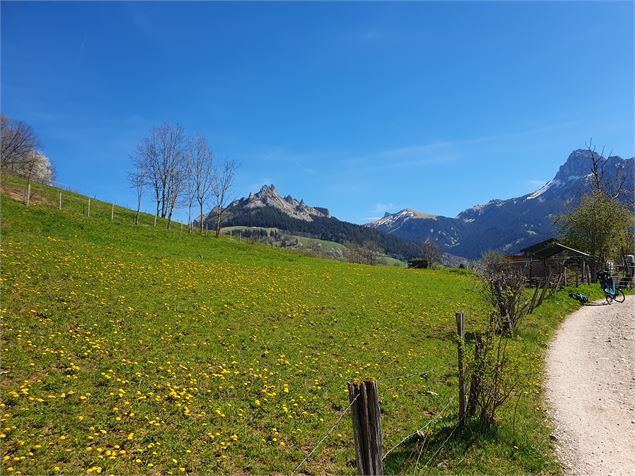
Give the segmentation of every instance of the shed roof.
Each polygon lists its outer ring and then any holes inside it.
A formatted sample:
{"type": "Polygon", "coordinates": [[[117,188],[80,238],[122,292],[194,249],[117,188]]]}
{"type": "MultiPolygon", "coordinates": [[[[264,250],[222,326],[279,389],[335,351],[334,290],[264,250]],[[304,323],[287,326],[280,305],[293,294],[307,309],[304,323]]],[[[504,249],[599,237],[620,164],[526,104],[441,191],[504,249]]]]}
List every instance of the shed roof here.
{"type": "Polygon", "coordinates": [[[552,238],[549,239],[521,250],[527,257],[541,259],[545,259],[565,251],[572,255],[584,257],[589,257],[589,254],[567,246],[552,238]]]}

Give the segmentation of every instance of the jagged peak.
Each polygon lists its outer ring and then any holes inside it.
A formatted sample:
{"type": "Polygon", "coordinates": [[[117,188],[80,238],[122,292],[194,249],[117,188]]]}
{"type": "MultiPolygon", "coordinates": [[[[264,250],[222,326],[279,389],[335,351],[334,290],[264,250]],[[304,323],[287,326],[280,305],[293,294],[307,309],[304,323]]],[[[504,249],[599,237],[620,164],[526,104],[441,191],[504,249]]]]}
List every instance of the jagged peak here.
{"type": "Polygon", "coordinates": [[[600,155],[592,151],[584,149],[576,149],[568,157],[565,163],[561,165],[554,179],[561,180],[565,180],[570,177],[575,176],[584,176],[590,173],[594,156],[596,158],[600,157],[600,155]]]}
{"type": "Polygon", "coordinates": [[[274,184],[268,185],[266,184],[262,186],[260,190],[256,195],[277,195],[277,193],[276,188],[274,184]]]}
{"type": "Polygon", "coordinates": [[[304,200],[299,201],[289,194],[283,197],[279,195],[274,184],[264,184],[257,193],[250,193],[248,197],[239,199],[232,203],[229,208],[240,206],[249,209],[254,209],[264,207],[272,207],[280,210],[292,217],[308,221],[312,221],[313,217],[331,217],[330,213],[327,208],[315,207],[315,208],[305,204],[304,200]]]}

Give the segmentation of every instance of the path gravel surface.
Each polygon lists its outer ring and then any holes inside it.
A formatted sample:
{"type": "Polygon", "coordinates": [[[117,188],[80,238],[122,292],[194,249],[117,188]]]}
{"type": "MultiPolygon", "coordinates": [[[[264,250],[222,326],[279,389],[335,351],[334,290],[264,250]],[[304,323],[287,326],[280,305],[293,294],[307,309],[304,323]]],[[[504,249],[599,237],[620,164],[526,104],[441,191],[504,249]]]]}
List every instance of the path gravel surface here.
{"type": "Polygon", "coordinates": [[[558,454],[568,474],[583,475],[635,475],[635,298],[628,295],[625,303],[608,305],[602,302],[590,303],[568,317],[559,330],[548,352],[546,364],[547,377],[546,394],[556,429],[553,436],[558,454]]]}

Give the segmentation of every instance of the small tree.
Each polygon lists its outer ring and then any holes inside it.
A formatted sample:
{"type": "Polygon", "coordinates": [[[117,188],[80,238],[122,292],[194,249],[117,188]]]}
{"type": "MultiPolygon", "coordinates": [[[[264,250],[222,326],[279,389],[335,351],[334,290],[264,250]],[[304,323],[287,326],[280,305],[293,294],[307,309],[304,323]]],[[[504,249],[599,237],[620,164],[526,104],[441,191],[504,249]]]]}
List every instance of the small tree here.
{"type": "Polygon", "coordinates": [[[629,227],[633,227],[633,216],[625,206],[617,200],[599,191],[595,191],[583,197],[578,207],[568,214],[557,216],[556,223],[559,227],[559,233],[563,241],[572,247],[585,250],[598,260],[592,263],[591,274],[594,278],[599,268],[609,259],[619,256],[620,244],[625,242],[629,227]]]}
{"type": "Polygon", "coordinates": [[[147,180],[142,170],[137,170],[128,174],[129,182],[131,187],[135,189],[137,196],[137,208],[135,218],[135,225],[138,225],[139,221],[140,211],[142,198],[146,185],[147,180]]]}
{"type": "Polygon", "coordinates": [[[345,260],[353,263],[374,265],[378,264],[378,260],[381,255],[383,250],[373,241],[367,240],[360,244],[355,242],[346,243],[345,260]]]}
{"type": "Polygon", "coordinates": [[[228,196],[234,182],[236,173],[238,166],[237,162],[229,160],[225,160],[219,168],[215,169],[212,182],[211,193],[214,200],[215,224],[215,235],[218,239],[220,235],[222,222],[222,217],[228,203],[228,196]]]}
{"type": "Polygon", "coordinates": [[[498,332],[514,332],[520,320],[528,314],[530,302],[524,295],[526,282],[523,270],[513,267],[511,263],[504,255],[494,252],[487,252],[482,258],[481,275],[485,298],[492,306],[494,310],[493,317],[498,332]]]}
{"type": "Polygon", "coordinates": [[[485,298],[492,306],[488,324],[484,331],[476,334],[474,357],[469,366],[470,378],[469,398],[467,408],[467,417],[477,414],[481,423],[489,427],[496,426],[496,410],[507,401],[516,387],[516,382],[513,376],[515,371],[508,357],[508,336],[513,333],[521,319],[528,313],[530,302],[524,297],[525,280],[523,271],[513,267],[511,263],[503,254],[488,251],[481,260],[480,272],[485,298]]]}
{"type": "Polygon", "coordinates": [[[27,183],[33,181],[49,185],[53,182],[55,172],[53,166],[47,157],[40,152],[35,151],[31,151],[23,160],[13,165],[12,170],[15,173],[27,179],[27,183]]]}
{"type": "Polygon", "coordinates": [[[466,415],[468,418],[477,415],[481,424],[491,428],[497,425],[496,415],[498,408],[506,402],[515,390],[517,382],[513,377],[516,370],[508,357],[508,338],[497,331],[498,327],[495,316],[492,316],[486,329],[481,333],[475,334],[474,359],[470,362],[468,369],[470,380],[466,415]]]}
{"type": "Polygon", "coordinates": [[[190,155],[187,166],[187,175],[185,187],[184,198],[184,203],[188,210],[188,218],[187,222],[188,226],[188,231],[192,232],[193,228],[192,215],[192,210],[195,198],[196,193],[195,188],[195,180],[193,175],[192,164],[192,159],[190,155]]]}
{"type": "Polygon", "coordinates": [[[204,225],[204,217],[203,219],[204,208],[207,204],[212,188],[214,176],[213,161],[212,153],[203,135],[198,135],[193,141],[191,145],[190,162],[192,184],[194,197],[197,201],[199,206],[199,216],[201,233],[203,233],[204,225]]]}
{"type": "Polygon", "coordinates": [[[440,262],[442,255],[442,253],[437,244],[436,241],[431,238],[429,238],[422,242],[420,249],[420,256],[427,261],[429,268],[433,268],[435,264],[440,262]]]}
{"type": "Polygon", "coordinates": [[[134,163],[137,170],[145,175],[147,183],[153,192],[156,202],[156,215],[167,219],[167,226],[170,226],[173,212],[184,190],[187,177],[187,164],[186,137],[182,127],[178,125],[165,124],[151,129],[149,135],[141,141],[133,155],[134,163]]]}

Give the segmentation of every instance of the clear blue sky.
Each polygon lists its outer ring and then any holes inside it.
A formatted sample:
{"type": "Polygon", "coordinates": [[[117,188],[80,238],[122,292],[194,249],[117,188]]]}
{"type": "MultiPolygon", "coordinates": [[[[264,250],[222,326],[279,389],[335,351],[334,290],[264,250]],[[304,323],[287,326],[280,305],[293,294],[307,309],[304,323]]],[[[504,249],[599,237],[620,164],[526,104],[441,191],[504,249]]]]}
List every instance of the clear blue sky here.
{"type": "Polygon", "coordinates": [[[47,154],[57,167],[58,181],[97,198],[133,205],[134,197],[126,182],[130,154],[151,127],[166,122],[180,122],[188,131],[205,133],[216,155],[241,162],[235,193],[242,196],[266,183],[275,183],[281,192],[330,209],[338,218],[358,223],[406,207],[451,217],[474,204],[528,193],[552,177],[573,149],[581,148],[590,137],[622,157],[634,156],[634,3],[587,2],[389,3],[17,3],[2,1],[1,101],[4,114],[28,122],[39,132],[47,154]]]}

